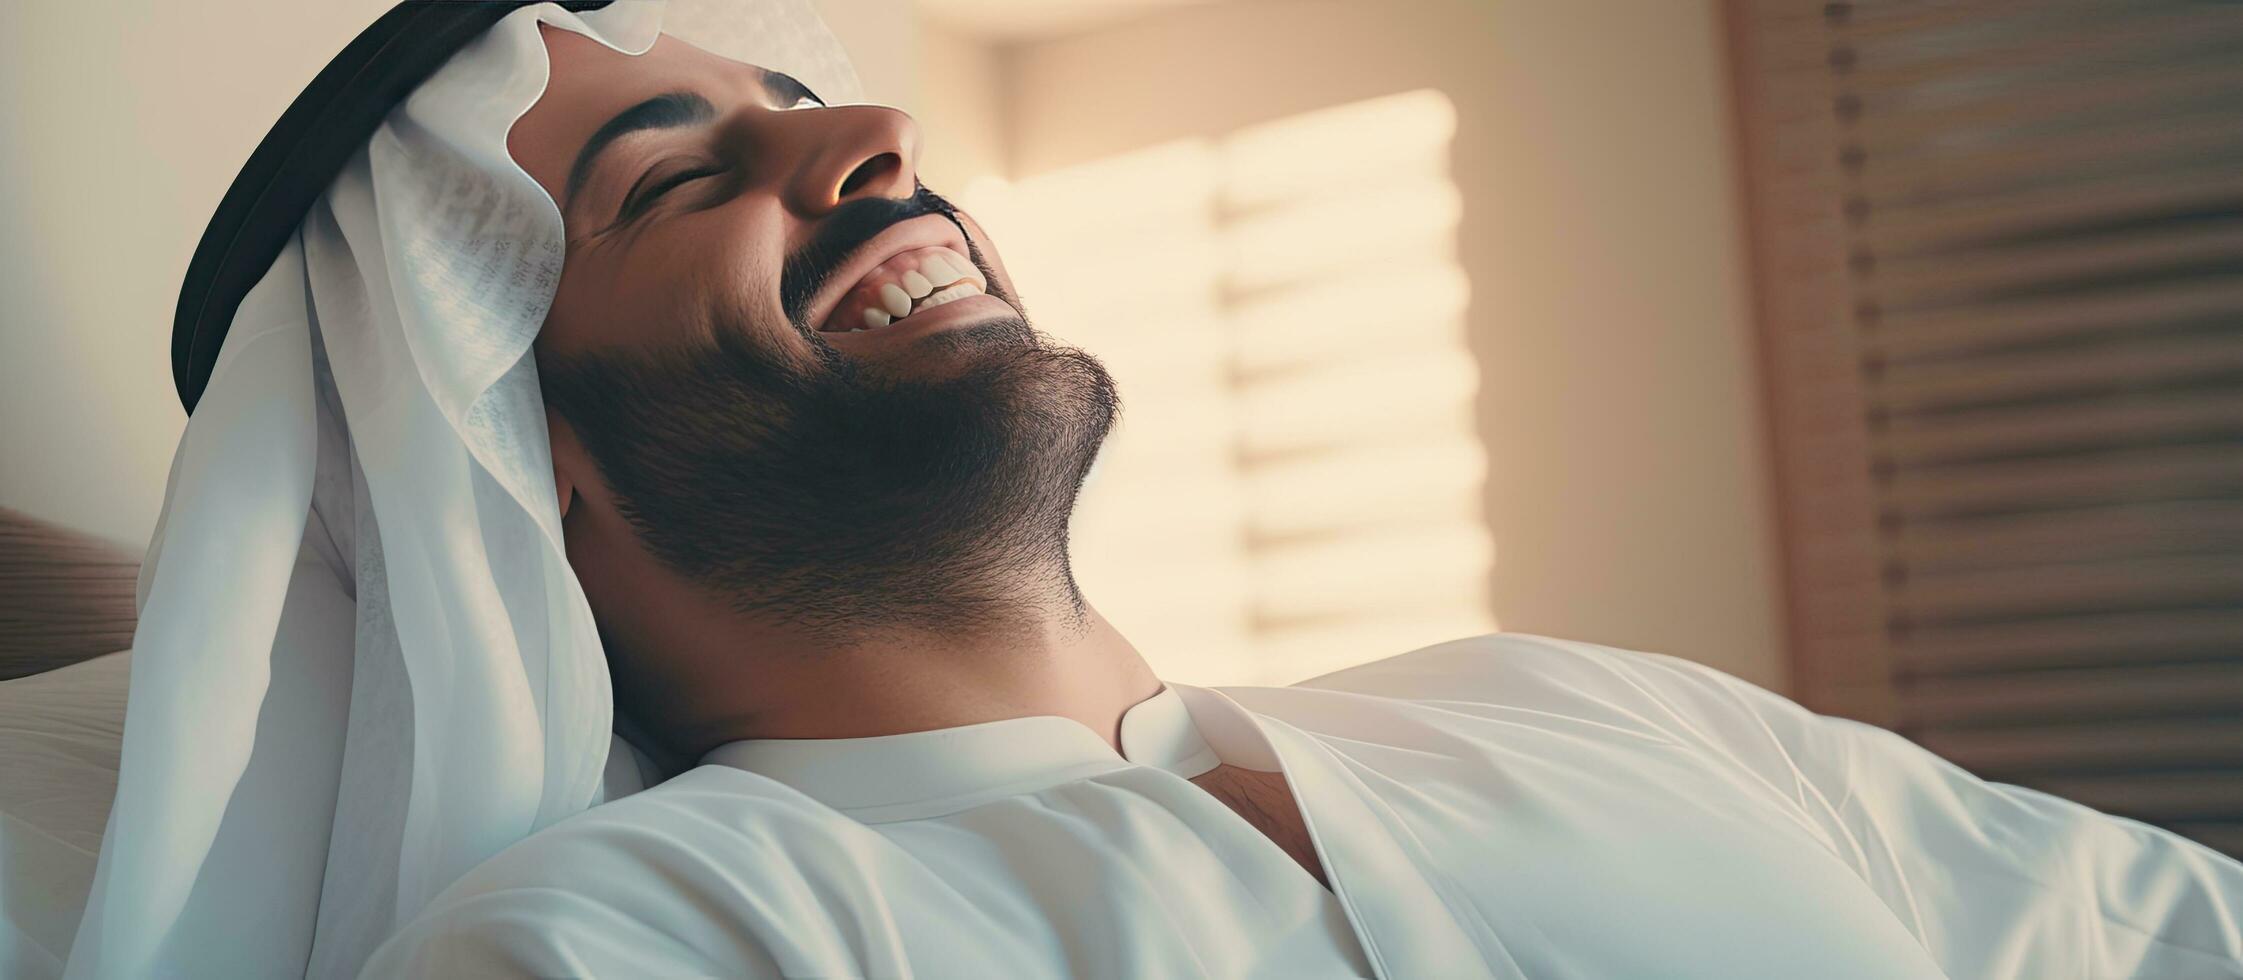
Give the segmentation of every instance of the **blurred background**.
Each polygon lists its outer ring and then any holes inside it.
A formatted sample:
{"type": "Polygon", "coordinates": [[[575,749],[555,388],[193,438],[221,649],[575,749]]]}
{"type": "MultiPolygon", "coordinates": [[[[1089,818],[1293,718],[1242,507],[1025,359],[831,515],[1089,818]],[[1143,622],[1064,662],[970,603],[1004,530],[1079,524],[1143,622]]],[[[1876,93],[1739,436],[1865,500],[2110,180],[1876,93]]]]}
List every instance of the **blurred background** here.
{"type": "MultiPolygon", "coordinates": [[[[1495,628],[1687,656],[1832,713],[1893,727],[1985,777],[2037,786],[2243,852],[2243,149],[2243,8],[2166,0],[1877,0],[817,0],[876,100],[910,110],[925,128],[924,182],[976,212],[997,240],[1038,326],[1100,355],[1121,382],[1126,414],[1087,488],[1074,531],[1082,586],[1165,676],[1198,684],[1282,683],[1495,628]]],[[[7,106],[0,138],[0,506],[140,549],[152,528],[182,417],[170,382],[167,337],[184,262],[226,183],[291,97],[387,0],[36,1],[0,4],[7,106]]]]}

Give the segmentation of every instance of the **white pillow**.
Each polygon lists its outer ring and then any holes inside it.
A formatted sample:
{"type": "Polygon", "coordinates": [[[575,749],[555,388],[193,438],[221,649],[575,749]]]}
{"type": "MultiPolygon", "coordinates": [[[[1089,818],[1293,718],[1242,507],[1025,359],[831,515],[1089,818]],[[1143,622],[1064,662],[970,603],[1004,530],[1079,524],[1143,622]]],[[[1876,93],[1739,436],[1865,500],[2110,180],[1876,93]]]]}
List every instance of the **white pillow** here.
{"type": "Polygon", "coordinates": [[[131,653],[125,650],[39,674],[0,682],[0,976],[12,978],[59,978],[88,895],[116,783],[131,653]]]}
{"type": "MultiPolygon", "coordinates": [[[[0,682],[0,979],[59,978],[88,896],[116,784],[132,652],[122,651],[43,673],[0,682]]],[[[661,781],[670,772],[618,735],[612,742],[605,782],[608,799],[619,798],[661,781]]]]}

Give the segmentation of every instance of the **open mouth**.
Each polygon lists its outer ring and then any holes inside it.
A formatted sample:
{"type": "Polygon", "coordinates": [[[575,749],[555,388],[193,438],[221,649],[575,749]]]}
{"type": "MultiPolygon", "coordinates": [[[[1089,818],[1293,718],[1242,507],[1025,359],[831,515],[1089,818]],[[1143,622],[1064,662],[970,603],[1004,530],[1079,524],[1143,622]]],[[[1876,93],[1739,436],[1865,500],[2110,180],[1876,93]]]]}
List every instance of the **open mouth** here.
{"type": "Polygon", "coordinates": [[[986,292],[987,281],[971,262],[950,247],[936,245],[905,250],[883,261],[844,293],[819,331],[826,333],[877,331],[905,321],[917,313],[986,292]]]}

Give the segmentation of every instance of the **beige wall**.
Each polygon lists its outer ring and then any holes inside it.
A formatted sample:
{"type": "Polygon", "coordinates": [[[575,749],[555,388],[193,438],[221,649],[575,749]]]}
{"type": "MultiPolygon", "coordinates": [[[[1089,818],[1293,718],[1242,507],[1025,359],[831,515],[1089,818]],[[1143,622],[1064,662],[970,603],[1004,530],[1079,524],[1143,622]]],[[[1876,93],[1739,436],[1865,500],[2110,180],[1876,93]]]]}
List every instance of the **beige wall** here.
{"type": "Polygon", "coordinates": [[[1459,117],[1451,171],[1465,199],[1458,253],[1472,281],[1467,326],[1482,367],[1479,421],[1492,459],[1486,511],[1498,542],[1492,601],[1502,627],[1685,655],[1771,687],[1782,683],[1773,550],[1715,2],[1635,0],[1263,0],[1182,8],[1065,39],[1012,46],[1004,55],[1006,157],[1019,177],[1181,138],[1219,136],[1243,125],[1428,86],[1448,94],[1459,117]]]}
{"type": "Polygon", "coordinates": [[[389,5],[385,0],[328,0],[315,4],[241,0],[105,0],[99,3],[19,0],[1,4],[0,112],[0,506],[20,509],[136,545],[144,543],[161,503],[170,455],[185,421],[171,382],[168,347],[172,312],[188,256],[225,187],[264,131],[333,52],[389,5]]]}
{"type": "MultiPolygon", "coordinates": [[[[883,0],[820,0],[819,7],[856,54],[870,97],[912,110],[926,123],[929,184],[952,193],[980,174],[1027,175],[1185,136],[1206,136],[1303,111],[1428,86],[1448,94],[1460,114],[1453,170],[1467,205],[1459,249],[1473,283],[1469,325],[1482,365],[1481,423],[1494,461],[1486,511],[1499,540],[1493,602],[1503,626],[1682,654],[1771,685],[1781,682],[1770,541],[1713,3],[1645,0],[1327,0],[1194,5],[1064,40],[993,47],[883,0]]],[[[388,0],[0,2],[5,115],[0,117],[0,503],[137,544],[151,529],[182,420],[170,383],[167,337],[180,274],[203,224],[239,163],[305,80],[388,0]]]]}
{"type": "Polygon", "coordinates": [[[905,106],[918,119],[926,141],[921,166],[922,178],[930,188],[955,199],[978,178],[1010,174],[1010,164],[1004,157],[1009,138],[1005,107],[1008,103],[1002,56],[994,45],[936,22],[922,20],[919,34],[918,77],[913,104],[905,106]]]}

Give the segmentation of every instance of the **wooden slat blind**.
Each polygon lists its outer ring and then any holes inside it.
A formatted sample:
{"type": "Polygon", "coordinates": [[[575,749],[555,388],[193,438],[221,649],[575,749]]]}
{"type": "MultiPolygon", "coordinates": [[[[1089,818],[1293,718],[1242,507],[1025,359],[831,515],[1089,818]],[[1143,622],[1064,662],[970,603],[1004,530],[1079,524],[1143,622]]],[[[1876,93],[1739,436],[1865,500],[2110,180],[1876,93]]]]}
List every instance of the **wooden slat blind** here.
{"type": "Polygon", "coordinates": [[[2175,0],[1860,0],[1730,0],[1728,14],[1785,554],[1796,697],[1810,707],[1891,727],[1986,778],[2028,785],[2177,829],[2231,853],[2243,853],[2243,5],[2175,0]]]}
{"type": "Polygon", "coordinates": [[[0,681],[41,672],[130,647],[137,617],[135,596],[140,560],[120,546],[5,508],[0,508],[0,681]]]}

